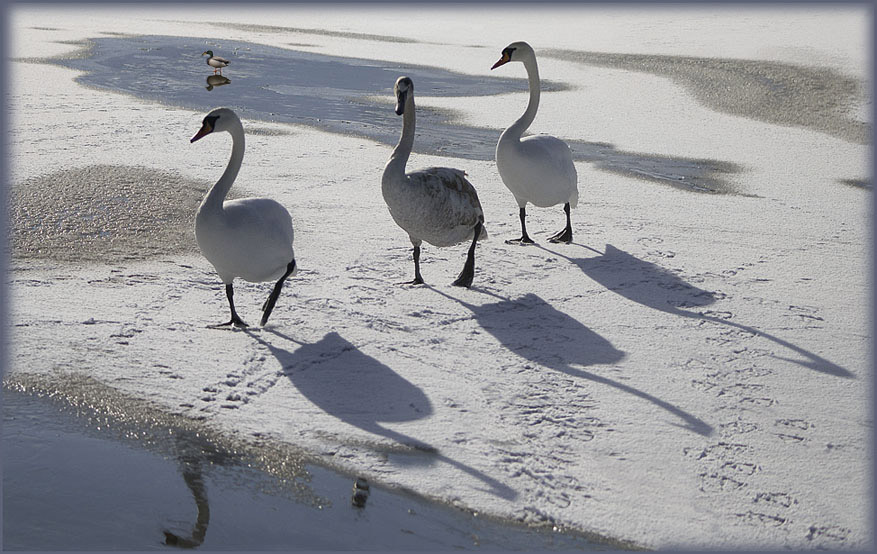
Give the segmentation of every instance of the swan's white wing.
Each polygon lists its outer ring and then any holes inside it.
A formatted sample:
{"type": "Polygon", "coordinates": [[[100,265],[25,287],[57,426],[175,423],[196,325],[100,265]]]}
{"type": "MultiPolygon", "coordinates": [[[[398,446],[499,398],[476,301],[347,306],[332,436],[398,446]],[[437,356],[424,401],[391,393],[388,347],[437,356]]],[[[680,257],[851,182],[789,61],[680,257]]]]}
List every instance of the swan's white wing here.
{"type": "Polygon", "coordinates": [[[225,202],[223,206],[224,216],[196,228],[196,237],[201,249],[226,283],[236,276],[252,282],[270,281],[281,277],[288,263],[294,258],[293,243],[294,236],[291,218],[287,210],[274,200],[263,198],[244,198],[225,202]]]}
{"type": "Polygon", "coordinates": [[[536,135],[526,137],[518,141],[501,141],[497,149],[497,166],[504,183],[520,201],[524,200],[540,207],[546,207],[568,202],[574,207],[578,200],[577,181],[577,174],[570,149],[564,141],[549,135],[536,135]]]}

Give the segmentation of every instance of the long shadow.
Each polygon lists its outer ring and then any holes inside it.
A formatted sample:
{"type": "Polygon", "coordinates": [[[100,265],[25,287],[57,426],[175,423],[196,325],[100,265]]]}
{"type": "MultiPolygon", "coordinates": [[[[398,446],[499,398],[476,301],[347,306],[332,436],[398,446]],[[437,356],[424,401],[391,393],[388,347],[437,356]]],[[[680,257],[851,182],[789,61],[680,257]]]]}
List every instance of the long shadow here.
{"type": "Polygon", "coordinates": [[[416,386],[379,361],[363,353],[354,345],[335,332],[331,332],[315,343],[302,343],[270,328],[263,328],[281,340],[300,345],[293,352],[260,337],[252,331],[246,331],[253,339],[268,349],[281,365],[285,375],[302,395],[325,412],[348,424],[373,434],[387,438],[399,444],[401,448],[367,445],[376,450],[411,455],[410,462],[431,465],[438,461],[445,462],[485,483],[491,493],[508,500],[516,499],[517,493],[508,486],[481,472],[442,454],[435,448],[414,438],[387,428],[381,424],[413,421],[431,416],[434,411],[428,397],[416,386]]]}
{"type": "Polygon", "coordinates": [[[594,251],[601,255],[588,258],[572,258],[556,251],[541,247],[546,251],[575,263],[588,276],[608,289],[632,301],[650,308],[682,317],[711,322],[742,330],[748,333],[765,338],[800,355],[804,359],[794,359],[771,354],[774,358],[792,362],[815,371],[846,378],[856,378],[850,371],[816,354],[776,336],[753,327],[704,313],[687,310],[707,307],[716,301],[716,294],[696,287],[686,282],[677,275],[657,265],[640,259],[607,243],[604,252],[594,251]]]}
{"type": "Polygon", "coordinates": [[[471,304],[436,289],[431,289],[437,293],[461,304],[472,312],[480,326],[496,338],[504,347],[523,358],[554,370],[612,387],[652,403],[684,421],[682,427],[704,436],[712,435],[713,428],[702,420],[670,403],[629,385],[583,369],[590,365],[615,363],[624,358],[625,353],[614,348],[610,342],[575,319],[553,307],[533,292],[514,300],[487,293],[500,299],[498,302],[480,305],[471,304]]]}
{"type": "MultiPolygon", "coordinates": [[[[416,81],[420,96],[458,97],[458,99],[528,91],[525,78],[488,74],[495,55],[485,56],[485,76],[474,76],[434,67],[318,54],[236,40],[148,35],[101,37],[84,41],[80,52],[60,58],[51,58],[45,61],[85,72],[75,80],[90,87],[128,94],[163,104],[205,112],[219,104],[232,106],[242,118],[307,125],[330,132],[363,137],[392,146],[398,141],[399,124],[392,112],[392,83],[403,73],[416,81]],[[234,82],[232,87],[204,87],[204,77],[212,72],[201,54],[208,47],[232,61],[224,74],[234,82]]],[[[568,140],[575,160],[592,163],[596,168],[693,192],[738,194],[727,177],[744,170],[738,165],[725,161],[622,151],[610,143],[568,140]]],[[[457,121],[453,110],[438,110],[423,106],[418,108],[418,137],[414,148],[420,153],[476,160],[493,160],[501,129],[470,126],[457,121]]],[[[565,83],[542,79],[543,92],[569,90],[565,83]]],[[[519,112],[505,114],[498,122],[510,124],[519,112]]]]}

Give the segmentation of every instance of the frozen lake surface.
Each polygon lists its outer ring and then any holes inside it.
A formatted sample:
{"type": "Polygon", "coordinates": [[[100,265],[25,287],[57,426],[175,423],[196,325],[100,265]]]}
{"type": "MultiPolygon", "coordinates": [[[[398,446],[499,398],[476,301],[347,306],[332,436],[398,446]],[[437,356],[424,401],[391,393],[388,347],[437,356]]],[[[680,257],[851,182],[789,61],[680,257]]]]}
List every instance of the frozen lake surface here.
{"type": "MultiPolygon", "coordinates": [[[[79,53],[53,62],[86,72],[76,81],[105,90],[124,93],[163,104],[207,112],[220,105],[232,108],[244,119],[309,125],[330,132],[359,136],[395,146],[402,124],[392,111],[392,86],[398,76],[407,75],[414,80],[418,97],[452,97],[465,103],[466,97],[481,97],[527,91],[527,80],[496,75],[476,76],[440,68],[313,53],[234,40],[217,41],[205,38],[152,35],[91,38],[79,53]],[[203,52],[208,49],[231,60],[223,76],[210,74],[203,52]]],[[[742,169],[727,161],[666,156],[623,151],[607,143],[569,140],[574,159],[596,163],[599,167],[695,192],[733,193],[726,177],[742,169]]],[[[454,111],[419,107],[415,151],[435,155],[446,155],[473,160],[493,160],[500,131],[464,124],[454,111]]],[[[569,86],[542,78],[542,92],[567,90],[569,86]]]]}
{"type": "MultiPolygon", "coordinates": [[[[856,550],[871,547],[872,448],[871,157],[868,81],[871,13],[866,9],[685,7],[644,10],[583,6],[442,8],[401,5],[369,9],[304,6],[230,8],[214,23],[200,7],[95,8],[19,6],[13,10],[8,80],[12,234],[6,386],[51,394],[101,413],[101,434],[77,433],[67,446],[110,440],[94,450],[151,467],[161,513],[142,520],[146,544],[219,539],[232,531],[238,502],[258,512],[272,506],[310,522],[413,517],[385,491],[408,491],[434,504],[437,522],[444,511],[618,539],[643,548],[856,550]],[[299,273],[289,280],[268,325],[241,330],[209,329],[228,310],[222,283],[193,243],[194,208],[229,161],[229,136],[189,143],[208,110],[224,103],[242,112],[247,151],[232,195],[273,197],[292,213],[299,273]],[[398,286],[412,271],[411,244],[387,211],[379,182],[401,126],[389,87],[403,70],[416,81],[419,127],[408,169],[438,166],[464,169],[478,192],[490,238],[478,244],[475,280],[468,291],[450,285],[463,263],[465,247],[423,248],[423,286],[398,286]],[[572,215],[574,243],[554,246],[545,239],[563,224],[561,207],[527,209],[527,225],[537,246],[505,244],[519,234],[518,208],[491,159],[496,138],[527,106],[523,67],[515,63],[490,71],[505,45],[523,38],[535,48],[545,89],[531,132],[562,137],[574,150],[580,200],[572,215]],[[353,480],[365,476],[373,489],[364,511],[350,507],[353,480]],[[209,49],[233,61],[219,80],[200,53],[209,49]],[[107,421],[121,422],[133,443],[102,434],[107,421]],[[183,440],[155,440],[157,431],[183,440]]],[[[235,282],[235,298],[244,321],[255,316],[271,285],[235,282]]],[[[17,469],[26,488],[48,477],[17,469]]],[[[122,476],[105,493],[127,500],[122,476]]],[[[466,522],[449,524],[454,537],[469,537],[466,522]]],[[[39,423],[22,432],[42,447],[39,423]]],[[[429,523],[416,544],[429,542],[429,523]]],[[[376,524],[387,539],[399,534],[376,524]]]]}

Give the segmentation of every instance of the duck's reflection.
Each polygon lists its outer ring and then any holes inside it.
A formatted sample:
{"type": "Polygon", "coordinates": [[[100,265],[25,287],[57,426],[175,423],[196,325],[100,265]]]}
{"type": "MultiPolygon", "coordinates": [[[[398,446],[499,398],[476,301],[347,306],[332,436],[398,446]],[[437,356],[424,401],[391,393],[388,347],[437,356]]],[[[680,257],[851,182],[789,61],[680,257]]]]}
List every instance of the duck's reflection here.
{"type": "Polygon", "coordinates": [[[355,480],[353,487],[353,492],[351,500],[353,506],[360,508],[364,508],[366,504],[369,495],[370,489],[368,482],[365,478],[359,477],[355,480]]]}
{"type": "Polygon", "coordinates": [[[226,77],[221,75],[210,75],[206,77],[207,86],[205,87],[208,91],[212,91],[214,87],[217,87],[225,85],[230,84],[231,80],[226,77]]]}

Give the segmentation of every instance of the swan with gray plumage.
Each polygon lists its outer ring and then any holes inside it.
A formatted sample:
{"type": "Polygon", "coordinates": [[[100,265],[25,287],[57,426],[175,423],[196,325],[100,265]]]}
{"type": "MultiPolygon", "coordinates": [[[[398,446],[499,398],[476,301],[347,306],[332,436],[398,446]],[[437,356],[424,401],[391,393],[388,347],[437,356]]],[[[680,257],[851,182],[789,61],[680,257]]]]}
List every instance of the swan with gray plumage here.
{"type": "Polygon", "coordinates": [[[407,233],[414,248],[413,253],[415,276],[413,280],[404,284],[423,284],[420,269],[420,247],[423,241],[439,247],[451,246],[465,241],[472,240],[464,267],[452,285],[470,287],[474,277],[476,242],[487,237],[482,209],[475,189],[466,178],[466,173],[458,169],[433,167],[406,173],[405,168],[413,147],[415,132],[414,84],[410,78],[403,76],[397,79],[394,88],[396,100],[395,114],[404,116],[401,136],[386,165],[382,179],[382,195],[395,222],[407,233]]]}
{"type": "Polygon", "coordinates": [[[226,197],[240,170],[245,148],[245,137],[241,121],[233,111],[227,108],[217,108],[204,117],[201,129],[190,139],[192,143],[214,132],[225,131],[232,136],[232,150],[230,159],[224,173],[208,192],[196,212],[195,225],[196,240],[203,254],[216,270],[225,286],[231,314],[230,321],[214,326],[248,327],[236,313],[233,298],[233,280],[238,277],[251,282],[277,281],[274,288],[262,306],[261,325],[265,325],[274,307],[286,278],[295,272],[296,264],[293,248],[294,233],[291,216],[283,206],[272,199],[251,197],[225,201],[226,197]]]}
{"type": "Polygon", "coordinates": [[[501,58],[493,65],[491,70],[512,61],[522,62],[527,72],[529,87],[529,102],[524,114],[502,133],[496,146],[496,166],[504,183],[514,196],[519,206],[519,215],[522,231],[521,239],[507,240],[506,243],[529,244],[533,243],[526,230],[526,206],[528,202],[538,207],[548,207],[563,203],[566,216],[566,228],[550,237],[548,241],[570,243],[573,237],[570,215],[570,209],[576,207],[578,200],[577,175],[570,148],[564,141],[549,135],[522,136],[535,119],[540,99],[540,82],[535,53],[530,45],[525,42],[513,42],[503,49],[501,58]]]}

